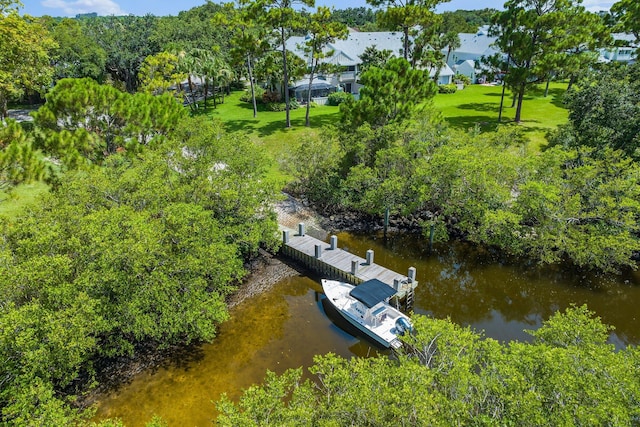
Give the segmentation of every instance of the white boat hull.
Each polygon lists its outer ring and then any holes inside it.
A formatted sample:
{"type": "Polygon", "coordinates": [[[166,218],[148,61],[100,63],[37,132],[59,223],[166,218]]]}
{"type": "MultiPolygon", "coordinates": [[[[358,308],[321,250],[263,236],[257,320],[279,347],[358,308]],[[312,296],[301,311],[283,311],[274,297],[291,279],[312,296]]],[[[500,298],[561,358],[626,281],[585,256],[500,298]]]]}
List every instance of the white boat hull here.
{"type": "Polygon", "coordinates": [[[322,286],[327,299],[340,315],[380,346],[387,348],[397,348],[401,346],[401,341],[397,338],[403,331],[397,325],[398,319],[403,318],[410,326],[410,320],[407,316],[383,300],[372,307],[368,307],[349,294],[355,287],[345,282],[323,279],[322,286]]]}

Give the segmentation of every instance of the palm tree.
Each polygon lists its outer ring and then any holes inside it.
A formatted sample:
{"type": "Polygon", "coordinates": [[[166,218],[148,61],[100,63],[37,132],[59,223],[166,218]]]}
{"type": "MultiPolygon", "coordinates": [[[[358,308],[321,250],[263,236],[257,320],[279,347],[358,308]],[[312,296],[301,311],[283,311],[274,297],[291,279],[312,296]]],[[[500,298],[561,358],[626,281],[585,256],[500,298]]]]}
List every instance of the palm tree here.
{"type": "Polygon", "coordinates": [[[461,42],[458,33],[452,32],[448,32],[443,35],[443,42],[447,48],[447,53],[445,61],[447,64],[449,59],[451,52],[461,47],[461,42]]]}
{"type": "Polygon", "coordinates": [[[197,57],[191,55],[183,51],[181,51],[179,55],[179,60],[178,64],[181,71],[187,74],[187,79],[189,91],[189,95],[185,95],[185,100],[190,96],[191,100],[188,103],[192,111],[195,111],[197,108],[197,100],[194,91],[194,85],[192,77],[198,74],[198,69],[200,65],[197,57]]]}

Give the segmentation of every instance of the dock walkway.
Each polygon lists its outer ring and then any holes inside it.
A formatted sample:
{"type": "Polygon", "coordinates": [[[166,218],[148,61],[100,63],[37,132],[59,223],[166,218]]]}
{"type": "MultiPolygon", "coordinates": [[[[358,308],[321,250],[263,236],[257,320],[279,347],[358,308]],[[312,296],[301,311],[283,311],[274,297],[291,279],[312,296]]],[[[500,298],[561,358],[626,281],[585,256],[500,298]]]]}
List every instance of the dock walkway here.
{"type": "Polygon", "coordinates": [[[367,251],[366,258],[360,257],[342,249],[338,249],[337,236],[331,236],[329,244],[306,234],[304,224],[300,223],[297,230],[292,230],[281,225],[283,242],[281,250],[283,254],[303,263],[308,267],[329,277],[342,280],[356,285],[371,279],[377,279],[394,288],[397,292],[397,298],[402,299],[413,294],[413,290],[417,285],[415,268],[410,267],[406,276],[374,263],[374,254],[372,250],[367,251]]]}

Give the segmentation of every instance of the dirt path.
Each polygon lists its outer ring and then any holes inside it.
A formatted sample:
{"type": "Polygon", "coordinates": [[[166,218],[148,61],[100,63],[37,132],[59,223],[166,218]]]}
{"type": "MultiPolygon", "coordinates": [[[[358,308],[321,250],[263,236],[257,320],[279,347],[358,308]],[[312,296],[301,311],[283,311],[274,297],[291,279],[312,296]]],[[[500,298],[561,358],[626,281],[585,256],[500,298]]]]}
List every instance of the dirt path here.
{"type": "MultiPolygon", "coordinates": [[[[228,303],[231,309],[243,301],[269,289],[284,278],[295,276],[301,274],[292,264],[286,263],[276,256],[261,250],[259,257],[249,267],[250,273],[238,290],[229,298],[228,303]]],[[[278,203],[275,207],[279,224],[295,230],[301,222],[305,224],[306,232],[314,237],[324,239],[328,233],[321,228],[321,217],[301,202],[286,194],[286,199],[278,203]]]]}

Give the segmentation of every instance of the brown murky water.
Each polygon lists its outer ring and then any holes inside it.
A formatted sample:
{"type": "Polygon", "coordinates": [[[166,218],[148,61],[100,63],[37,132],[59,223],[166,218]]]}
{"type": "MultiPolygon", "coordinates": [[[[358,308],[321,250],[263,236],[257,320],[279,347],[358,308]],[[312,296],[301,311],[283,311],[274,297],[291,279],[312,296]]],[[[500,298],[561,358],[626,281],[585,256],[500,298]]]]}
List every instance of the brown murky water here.
{"type": "MultiPolygon", "coordinates": [[[[281,374],[285,369],[311,366],[314,355],[332,352],[345,357],[376,355],[379,351],[364,339],[356,337],[322,301],[319,278],[309,274],[280,281],[270,292],[254,297],[232,310],[232,319],[221,327],[216,342],[201,347],[180,363],[149,370],[100,399],[96,419],[119,417],[130,427],[144,426],[154,415],[159,415],[171,426],[210,426],[216,415],[215,402],[223,392],[233,399],[238,398],[242,390],[262,381],[267,369],[281,374]]],[[[640,276],[637,272],[614,277],[547,267],[542,268],[524,261],[499,259],[492,254],[461,245],[440,246],[430,253],[425,243],[415,238],[378,239],[341,233],[339,246],[363,257],[367,249],[375,250],[375,262],[403,273],[411,266],[416,267],[419,286],[416,291],[415,312],[441,318],[449,316],[455,322],[485,331],[486,336],[502,340],[528,340],[530,336],[522,330],[536,328],[555,311],[564,309],[573,303],[580,305],[586,303],[603,321],[616,327],[610,339],[617,347],[640,343],[640,329],[637,324],[640,301],[640,276]]]]}

